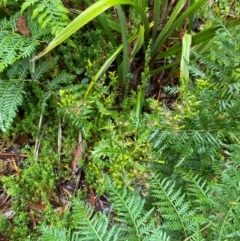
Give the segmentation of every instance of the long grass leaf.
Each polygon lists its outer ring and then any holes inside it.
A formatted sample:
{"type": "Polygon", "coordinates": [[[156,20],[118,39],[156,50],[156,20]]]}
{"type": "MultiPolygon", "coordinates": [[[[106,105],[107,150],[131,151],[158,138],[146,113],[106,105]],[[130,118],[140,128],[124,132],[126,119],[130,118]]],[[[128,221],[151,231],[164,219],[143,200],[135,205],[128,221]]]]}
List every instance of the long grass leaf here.
{"type": "MultiPolygon", "coordinates": [[[[105,31],[103,32],[107,35],[111,42],[114,47],[118,46],[117,45],[114,37],[109,26],[108,21],[107,22],[106,16],[105,16],[102,14],[100,14],[97,18],[100,23],[105,31]]],[[[92,2],[88,0],[84,0],[90,5],[92,5],[92,2]]]]}
{"type": "Polygon", "coordinates": [[[131,57],[131,58],[135,56],[141,48],[144,42],[144,28],[141,24],[139,31],[137,43],[135,45],[132,53],[130,57],[131,57]]]}
{"type": "MultiPolygon", "coordinates": [[[[104,20],[105,18],[106,20],[107,21],[109,26],[111,29],[116,31],[120,33],[121,32],[120,25],[116,22],[112,20],[107,18],[107,17],[104,16],[104,20]]],[[[70,8],[72,9],[69,9],[70,12],[80,15],[83,11],[76,9],[70,8]]]]}
{"type": "MultiPolygon", "coordinates": [[[[214,37],[216,33],[217,27],[214,27],[207,29],[192,36],[192,42],[191,47],[195,46],[214,37]]],[[[181,52],[182,50],[182,43],[178,43],[170,48],[166,51],[157,55],[155,59],[156,61],[163,58],[171,56],[175,54],[177,54],[181,52]]]]}
{"type": "Polygon", "coordinates": [[[154,17],[154,24],[152,32],[152,39],[154,40],[156,38],[158,27],[160,15],[160,7],[162,0],[155,0],[154,3],[153,15],[154,17]]]}
{"type": "Polygon", "coordinates": [[[121,7],[122,6],[117,6],[117,11],[119,19],[119,21],[121,29],[122,40],[123,46],[123,59],[122,63],[118,68],[118,75],[120,83],[120,84],[122,91],[125,87],[126,79],[127,79],[128,67],[128,43],[127,38],[126,23],[126,19],[121,7]]]}

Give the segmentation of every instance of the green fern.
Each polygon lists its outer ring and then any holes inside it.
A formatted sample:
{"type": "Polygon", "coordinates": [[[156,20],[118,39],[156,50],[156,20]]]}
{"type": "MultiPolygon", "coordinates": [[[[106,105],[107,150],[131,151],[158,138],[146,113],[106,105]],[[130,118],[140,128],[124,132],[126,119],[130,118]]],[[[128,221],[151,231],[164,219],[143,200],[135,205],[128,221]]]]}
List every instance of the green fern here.
{"type": "Polygon", "coordinates": [[[6,131],[10,126],[16,114],[17,110],[17,106],[21,105],[23,100],[24,86],[24,82],[22,81],[17,81],[1,80],[0,89],[0,128],[2,131],[6,131]]]}
{"type": "Polygon", "coordinates": [[[73,207],[73,212],[75,213],[73,223],[74,230],[71,241],[79,240],[96,241],[109,241],[113,240],[115,241],[120,240],[120,238],[122,234],[121,229],[115,225],[110,226],[109,218],[108,218],[106,214],[99,212],[94,214],[93,208],[89,205],[82,202],[74,202],[73,207]]]}
{"type": "MultiPolygon", "coordinates": [[[[201,231],[200,226],[198,226],[196,232],[192,235],[186,240],[193,241],[205,241],[207,240],[203,237],[202,230],[201,231]]],[[[203,229],[204,231],[204,228],[203,229]]]]}
{"type": "Polygon", "coordinates": [[[196,223],[194,222],[194,218],[195,212],[190,209],[190,203],[186,199],[185,195],[183,194],[181,189],[176,189],[175,185],[172,181],[167,179],[160,180],[158,176],[152,179],[152,192],[151,196],[157,200],[154,205],[158,206],[159,211],[163,220],[163,227],[165,230],[178,231],[184,232],[183,233],[186,238],[190,232],[196,228],[196,223]]]}
{"type": "MultiPolygon", "coordinates": [[[[126,189],[121,190],[117,189],[115,185],[108,181],[107,189],[111,194],[110,199],[112,202],[112,209],[114,212],[113,216],[106,212],[99,212],[95,213],[93,209],[89,204],[85,204],[81,201],[73,200],[72,209],[72,220],[71,224],[72,228],[71,233],[71,241],[83,240],[90,241],[119,241],[123,240],[134,241],[170,241],[170,238],[157,226],[155,221],[151,216],[153,209],[147,212],[144,208],[144,200],[140,195],[126,189]]],[[[68,235],[68,231],[64,228],[60,229],[54,226],[51,228],[41,228],[42,234],[40,241],[44,241],[51,240],[55,241],[58,236],[60,241],[68,235]]]]}
{"type": "MultiPolygon", "coordinates": [[[[191,202],[191,206],[196,208],[196,210],[201,212],[206,213],[210,212],[212,207],[212,200],[210,196],[210,187],[211,185],[206,181],[208,180],[204,180],[197,175],[195,177],[191,172],[187,172],[189,173],[182,174],[183,179],[187,182],[188,187],[187,188],[187,194],[189,198],[189,200],[193,200],[191,202]]],[[[182,173],[184,172],[183,170],[182,173]]]]}
{"type": "Polygon", "coordinates": [[[24,99],[25,87],[29,84],[26,80],[30,81],[36,85],[41,81],[42,87],[39,87],[39,101],[44,102],[48,99],[53,95],[58,95],[59,90],[60,86],[67,83],[72,81],[76,77],[66,73],[61,73],[50,79],[46,79],[44,75],[52,70],[55,66],[55,61],[52,62],[52,64],[47,61],[40,62],[34,70],[31,77],[29,79],[31,63],[29,62],[29,58],[25,58],[16,62],[10,67],[5,70],[1,75],[0,82],[0,130],[5,131],[10,127],[16,114],[17,114],[18,106],[22,105],[24,99]],[[42,88],[45,88],[44,93],[42,88]]]}
{"type": "Polygon", "coordinates": [[[110,185],[108,189],[110,194],[110,199],[113,203],[113,207],[116,215],[114,219],[119,222],[124,224],[122,228],[127,234],[128,241],[139,241],[147,238],[153,229],[154,225],[153,219],[150,218],[152,213],[153,213],[153,209],[144,213],[143,212],[144,204],[144,200],[140,196],[136,195],[130,195],[127,191],[126,186],[121,193],[118,189],[117,189],[115,185],[110,185]]]}
{"type": "Polygon", "coordinates": [[[195,65],[189,66],[190,71],[194,80],[190,87],[189,91],[183,100],[179,99],[175,104],[175,112],[167,110],[163,107],[158,107],[159,114],[159,123],[157,128],[150,133],[149,140],[152,144],[155,150],[161,153],[162,158],[168,165],[168,172],[172,170],[176,164],[188,170],[192,170],[195,174],[200,173],[210,173],[214,164],[218,159],[222,158],[220,154],[223,149],[230,143],[235,141],[231,134],[237,134],[240,129],[238,118],[240,114],[240,102],[238,97],[240,92],[239,72],[240,66],[240,58],[239,41],[240,27],[235,27],[229,30],[222,25],[213,44],[210,54],[204,54],[195,53],[200,65],[195,65]]]}
{"type": "Polygon", "coordinates": [[[43,234],[40,239],[40,241],[48,240],[49,241],[70,241],[71,239],[70,232],[64,228],[54,228],[54,229],[47,227],[43,227],[40,229],[43,234]]]}
{"type": "Polygon", "coordinates": [[[26,37],[17,33],[16,22],[16,20],[19,15],[20,14],[15,14],[8,20],[5,18],[0,21],[0,72],[2,72],[8,66],[13,64],[16,60],[30,56],[31,54],[39,44],[37,40],[26,37]]]}
{"type": "Polygon", "coordinates": [[[0,128],[2,131],[6,131],[10,126],[17,112],[17,107],[22,104],[23,100],[24,89],[25,83],[24,81],[29,70],[29,64],[28,59],[23,59],[23,60],[16,63],[7,71],[7,75],[8,79],[1,79],[0,82],[0,128]]]}
{"type": "Polygon", "coordinates": [[[213,202],[212,209],[212,222],[215,224],[216,228],[215,234],[218,233],[218,241],[227,239],[234,240],[238,240],[240,237],[239,227],[240,227],[239,217],[240,213],[240,193],[239,189],[240,177],[239,170],[240,166],[239,157],[240,150],[239,146],[233,146],[231,147],[233,154],[230,159],[226,167],[219,178],[219,182],[215,184],[212,188],[212,193],[211,198],[213,202]]]}
{"type": "Polygon", "coordinates": [[[55,35],[61,31],[69,22],[68,15],[67,17],[68,11],[60,0],[47,0],[43,1],[39,0],[26,0],[22,5],[22,12],[31,7],[33,8],[32,13],[32,17],[33,19],[37,18],[38,22],[42,29],[45,29],[50,26],[52,34],[55,35]]]}

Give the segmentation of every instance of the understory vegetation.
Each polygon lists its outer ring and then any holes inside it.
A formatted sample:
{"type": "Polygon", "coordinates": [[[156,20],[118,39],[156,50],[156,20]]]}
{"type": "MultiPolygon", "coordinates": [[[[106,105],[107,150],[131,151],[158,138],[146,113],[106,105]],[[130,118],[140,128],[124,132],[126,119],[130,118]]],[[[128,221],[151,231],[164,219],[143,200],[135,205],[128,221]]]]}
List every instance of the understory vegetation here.
{"type": "Polygon", "coordinates": [[[19,241],[75,241],[79,240],[94,241],[229,241],[240,240],[240,123],[240,37],[240,4],[236,1],[181,0],[173,1],[101,0],[97,1],[57,0],[40,1],[36,0],[0,0],[0,240],[19,241]]]}

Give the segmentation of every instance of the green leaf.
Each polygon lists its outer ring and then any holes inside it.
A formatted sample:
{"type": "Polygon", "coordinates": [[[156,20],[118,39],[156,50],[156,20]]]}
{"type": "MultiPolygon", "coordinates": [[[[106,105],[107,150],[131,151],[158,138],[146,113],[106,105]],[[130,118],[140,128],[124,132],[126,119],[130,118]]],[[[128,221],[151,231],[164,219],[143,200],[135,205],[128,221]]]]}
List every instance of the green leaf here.
{"type": "Polygon", "coordinates": [[[131,58],[135,56],[141,48],[144,42],[144,27],[141,25],[139,30],[137,42],[134,47],[133,51],[130,57],[131,57],[131,58]]]}
{"type": "Polygon", "coordinates": [[[127,38],[126,23],[126,19],[122,10],[120,6],[117,6],[117,10],[120,24],[121,30],[122,39],[123,47],[123,60],[119,67],[118,68],[118,74],[120,82],[120,87],[121,85],[122,91],[124,89],[127,77],[128,69],[128,43],[127,38]]]}
{"type": "Polygon", "coordinates": [[[180,77],[181,89],[184,91],[188,89],[189,79],[189,75],[188,66],[190,57],[190,53],[191,41],[192,39],[190,34],[186,34],[183,36],[182,47],[182,54],[180,68],[180,77]]]}

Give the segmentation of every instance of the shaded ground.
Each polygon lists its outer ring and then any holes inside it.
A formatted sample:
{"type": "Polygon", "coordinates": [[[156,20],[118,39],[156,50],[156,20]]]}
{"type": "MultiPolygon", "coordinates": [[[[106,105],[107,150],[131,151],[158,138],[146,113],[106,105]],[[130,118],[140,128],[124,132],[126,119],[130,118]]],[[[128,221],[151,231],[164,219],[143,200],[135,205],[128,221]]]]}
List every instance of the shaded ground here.
{"type": "MultiPolygon", "coordinates": [[[[54,197],[49,200],[54,210],[60,215],[64,212],[69,209],[69,205],[70,197],[74,196],[79,190],[83,191],[86,195],[85,202],[89,202],[93,206],[95,211],[101,211],[105,209],[109,209],[110,203],[108,200],[107,196],[104,195],[100,197],[96,194],[95,190],[91,189],[85,180],[85,174],[83,170],[77,168],[77,161],[80,156],[82,148],[81,144],[77,144],[75,151],[74,150],[72,160],[69,164],[73,171],[71,178],[57,182],[56,183],[55,192],[50,196],[54,197]]],[[[15,213],[12,207],[12,199],[11,197],[4,188],[1,179],[2,177],[12,175],[21,175],[21,173],[24,169],[24,162],[27,158],[27,155],[23,154],[21,149],[25,146],[23,144],[21,147],[17,140],[14,143],[5,141],[0,139],[0,216],[5,216],[7,220],[10,227],[14,227],[13,220],[15,213]]],[[[46,205],[42,203],[37,203],[31,200],[27,200],[28,208],[29,220],[31,220],[28,226],[32,228],[36,227],[38,223],[44,216],[44,210],[46,209],[46,205]]],[[[8,241],[9,239],[5,233],[0,233],[0,241],[8,241]]]]}

